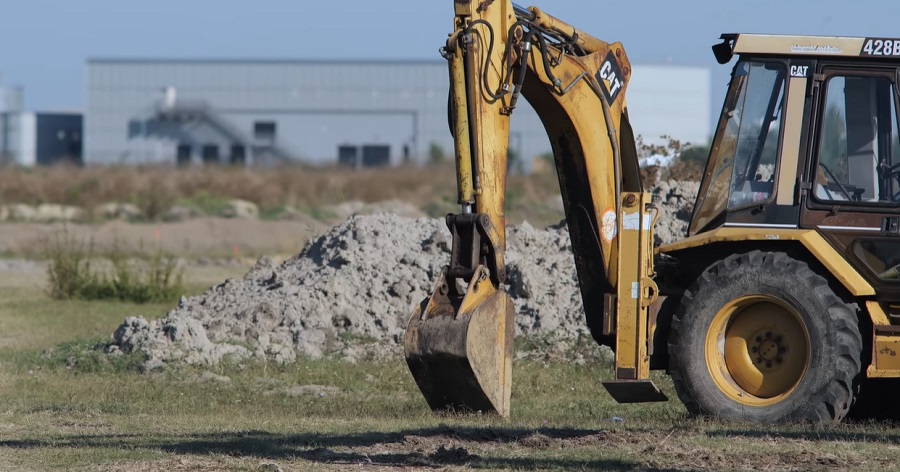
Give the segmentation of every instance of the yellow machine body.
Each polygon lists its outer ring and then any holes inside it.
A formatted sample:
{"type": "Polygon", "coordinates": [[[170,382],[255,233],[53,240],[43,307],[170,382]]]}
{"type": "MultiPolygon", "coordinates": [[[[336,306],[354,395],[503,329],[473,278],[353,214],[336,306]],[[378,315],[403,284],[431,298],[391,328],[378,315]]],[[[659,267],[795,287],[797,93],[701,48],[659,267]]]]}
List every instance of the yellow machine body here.
{"type": "Polygon", "coordinates": [[[502,287],[504,278],[505,222],[504,205],[510,118],[521,93],[541,115],[552,144],[576,253],[581,284],[595,335],[617,350],[617,381],[611,389],[618,398],[665,399],[649,381],[648,310],[657,292],[653,282],[652,223],[655,214],[648,194],[641,193],[636,153],[626,111],[625,94],[632,67],[620,43],[608,44],[534,8],[525,10],[505,0],[492,2],[455,1],[454,30],[444,50],[451,74],[450,119],[454,138],[460,214],[447,216],[454,242],[450,265],[443,271],[432,295],[417,307],[410,318],[405,340],[406,359],[418,385],[432,409],[488,411],[509,415],[514,306],[502,287]]]}
{"type": "Polygon", "coordinates": [[[446,216],[453,242],[450,260],[437,279],[433,292],[413,309],[404,339],[405,360],[431,409],[510,414],[515,305],[504,289],[506,236],[505,201],[510,119],[520,98],[527,99],[542,120],[552,148],[588,327],[596,341],[615,350],[614,378],[602,384],[618,402],[664,401],[666,397],[650,380],[650,368],[668,368],[678,395],[692,413],[767,421],[843,419],[854,402],[859,377],[900,377],[900,205],[900,163],[875,160],[873,152],[890,152],[890,110],[896,110],[899,69],[885,53],[885,44],[900,45],[900,39],[749,35],[726,34],[712,50],[723,65],[738,56],[686,239],[655,249],[653,227],[659,211],[642,187],[637,152],[625,100],[632,66],[621,44],[604,42],[536,8],[522,8],[508,1],[455,0],[453,30],[442,53],[448,63],[451,86],[449,122],[454,141],[459,213],[446,216]],[[843,128],[857,136],[845,151],[819,154],[813,139],[823,134],[822,104],[832,76],[846,97],[834,102],[853,111],[843,128]],[[836,168],[835,159],[850,153],[854,164],[836,168]],[[863,118],[877,111],[880,125],[863,118]]]}

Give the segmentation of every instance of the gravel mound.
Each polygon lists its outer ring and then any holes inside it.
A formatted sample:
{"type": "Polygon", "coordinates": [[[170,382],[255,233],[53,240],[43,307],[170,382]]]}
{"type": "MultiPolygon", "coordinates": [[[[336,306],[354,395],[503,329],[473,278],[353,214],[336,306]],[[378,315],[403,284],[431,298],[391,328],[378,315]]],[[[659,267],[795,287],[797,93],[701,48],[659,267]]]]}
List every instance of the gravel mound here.
{"type": "Polygon", "coordinates": [[[654,200],[661,213],[655,227],[655,241],[657,245],[671,243],[686,237],[689,222],[699,189],[699,182],[670,180],[659,182],[651,191],[654,196],[654,200]]]}
{"type": "MultiPolygon", "coordinates": [[[[428,295],[443,266],[449,262],[450,234],[442,220],[426,218],[413,219],[390,214],[354,216],[324,235],[311,241],[301,253],[279,265],[264,257],[240,280],[230,279],[199,296],[181,299],[177,307],[162,319],[150,321],[137,317],[127,318],[114,334],[110,353],[142,351],[147,355],[146,370],[172,363],[212,366],[224,360],[265,359],[283,363],[294,361],[298,356],[319,357],[330,354],[348,360],[397,356],[411,308],[428,295]]],[[[546,349],[559,351],[561,342],[578,343],[590,336],[584,318],[567,228],[563,225],[540,230],[526,223],[508,229],[507,265],[508,269],[507,289],[516,306],[516,336],[540,336],[546,349]]],[[[693,198],[689,186],[663,182],[656,191],[662,200],[659,241],[675,240],[683,235],[686,222],[669,221],[691,215],[682,205],[693,198]]]]}

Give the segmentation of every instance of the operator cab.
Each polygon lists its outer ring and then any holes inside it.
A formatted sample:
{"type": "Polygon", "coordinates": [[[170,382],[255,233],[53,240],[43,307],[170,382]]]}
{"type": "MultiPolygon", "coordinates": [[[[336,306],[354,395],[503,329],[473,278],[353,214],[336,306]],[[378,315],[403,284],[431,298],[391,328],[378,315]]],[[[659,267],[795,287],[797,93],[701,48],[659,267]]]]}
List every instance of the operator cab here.
{"type": "Polygon", "coordinates": [[[724,227],[790,229],[814,229],[852,262],[887,300],[900,300],[900,130],[898,126],[898,74],[900,70],[900,39],[754,35],[722,35],[723,42],[713,48],[719,62],[725,64],[738,55],[689,228],[690,236],[724,227]]]}

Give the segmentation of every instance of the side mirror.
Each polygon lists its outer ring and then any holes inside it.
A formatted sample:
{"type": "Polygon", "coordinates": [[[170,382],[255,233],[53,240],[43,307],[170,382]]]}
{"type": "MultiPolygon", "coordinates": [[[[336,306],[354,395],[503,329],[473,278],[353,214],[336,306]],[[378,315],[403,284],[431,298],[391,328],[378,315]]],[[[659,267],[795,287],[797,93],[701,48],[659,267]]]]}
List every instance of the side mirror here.
{"type": "Polygon", "coordinates": [[[729,37],[728,39],[724,39],[722,43],[712,46],[713,52],[718,63],[723,65],[729,63],[733,56],[732,41],[729,37]]]}

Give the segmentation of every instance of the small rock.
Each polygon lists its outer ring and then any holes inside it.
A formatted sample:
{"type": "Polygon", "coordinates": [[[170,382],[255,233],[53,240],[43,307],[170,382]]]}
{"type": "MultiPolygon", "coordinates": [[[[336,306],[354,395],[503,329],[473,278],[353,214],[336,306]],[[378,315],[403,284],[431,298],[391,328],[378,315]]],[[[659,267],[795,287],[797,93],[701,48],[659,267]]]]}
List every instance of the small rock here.
{"type": "Polygon", "coordinates": [[[29,205],[16,203],[17,204],[11,204],[5,207],[8,211],[10,220],[27,222],[35,220],[36,212],[35,207],[29,205]]]}
{"type": "Polygon", "coordinates": [[[332,386],[310,385],[304,385],[300,386],[294,386],[286,388],[284,391],[287,396],[295,398],[307,396],[310,396],[322,398],[336,396],[342,393],[341,389],[332,386]]]}
{"type": "Polygon", "coordinates": [[[259,208],[255,203],[240,199],[233,199],[228,202],[221,212],[221,216],[228,218],[251,219],[257,219],[259,216],[259,208]]]}
{"type": "Polygon", "coordinates": [[[93,212],[95,216],[107,219],[122,219],[126,220],[139,219],[145,217],[144,213],[140,208],[133,204],[128,203],[111,202],[102,204],[94,208],[93,212]]]}
{"type": "Polygon", "coordinates": [[[35,210],[33,221],[42,222],[66,221],[83,220],[85,211],[78,207],[55,204],[40,204],[35,210]]]}
{"type": "Polygon", "coordinates": [[[177,205],[170,208],[163,216],[163,220],[172,222],[185,221],[204,216],[202,212],[195,208],[180,206],[177,205]]]}

